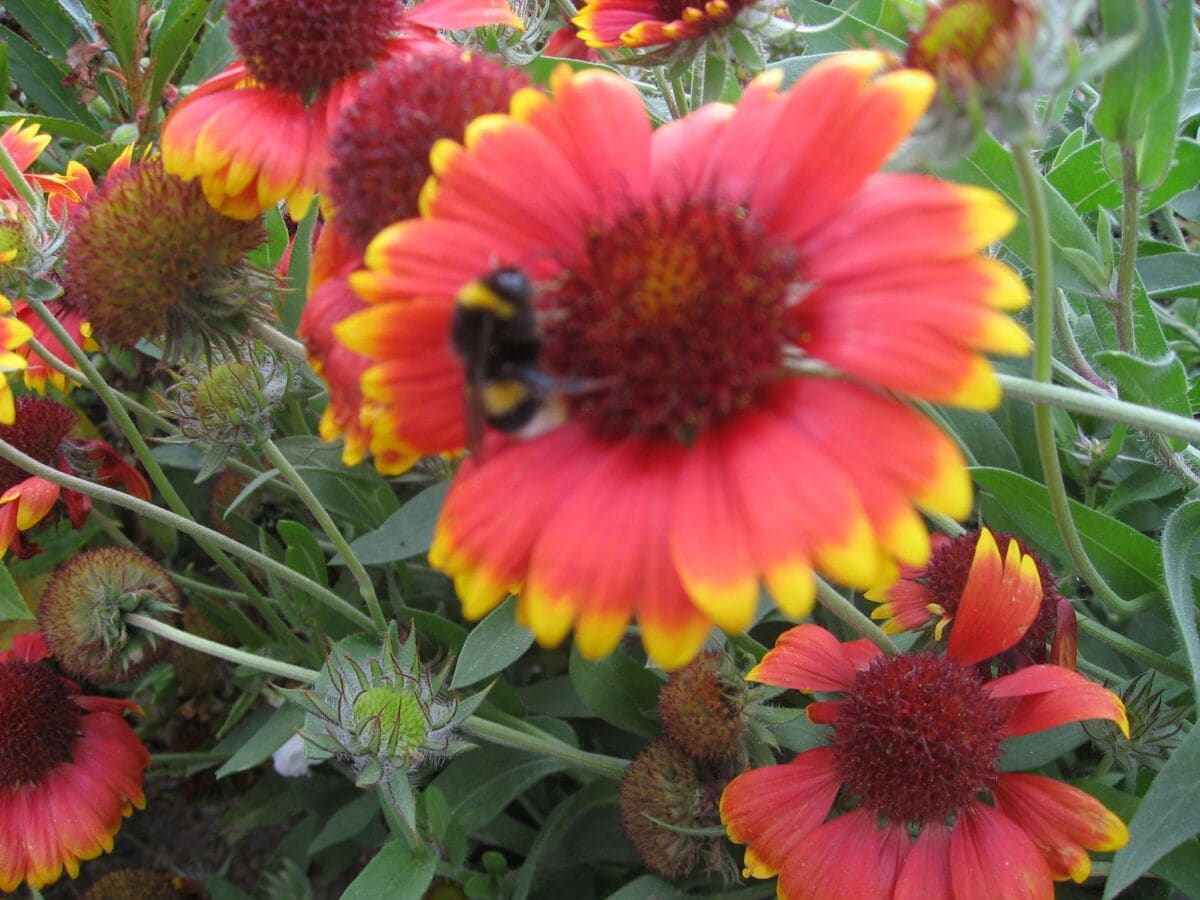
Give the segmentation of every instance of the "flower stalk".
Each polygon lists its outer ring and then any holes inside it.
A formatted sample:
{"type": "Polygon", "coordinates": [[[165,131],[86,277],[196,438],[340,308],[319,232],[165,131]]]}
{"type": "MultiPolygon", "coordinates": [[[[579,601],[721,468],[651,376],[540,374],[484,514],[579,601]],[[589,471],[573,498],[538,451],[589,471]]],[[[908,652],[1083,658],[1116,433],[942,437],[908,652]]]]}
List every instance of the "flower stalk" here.
{"type": "Polygon", "coordinates": [[[868,639],[887,654],[893,655],[899,652],[899,648],[887,634],[823,579],[818,577],[816,581],[817,595],[820,604],[828,611],[857,634],[868,639]]]}

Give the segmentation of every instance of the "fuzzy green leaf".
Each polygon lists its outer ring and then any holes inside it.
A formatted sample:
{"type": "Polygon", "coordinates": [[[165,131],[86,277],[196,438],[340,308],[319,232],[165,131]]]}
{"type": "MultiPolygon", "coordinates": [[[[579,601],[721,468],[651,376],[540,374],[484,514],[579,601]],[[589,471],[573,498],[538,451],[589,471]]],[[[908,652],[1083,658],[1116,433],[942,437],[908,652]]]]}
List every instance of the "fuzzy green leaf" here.
{"type": "Polygon", "coordinates": [[[7,566],[0,560],[0,622],[7,621],[22,621],[34,619],[7,566]]]}
{"type": "Polygon", "coordinates": [[[1192,575],[1195,542],[1200,536],[1200,500],[1192,500],[1176,509],[1167,520],[1162,535],[1163,565],[1169,606],[1177,627],[1179,638],[1192,670],[1194,695],[1200,698],[1200,638],[1197,634],[1196,613],[1192,575]]]}
{"type": "Polygon", "coordinates": [[[341,900],[378,900],[385,897],[397,900],[421,900],[433,879],[437,865],[436,855],[431,847],[424,846],[417,848],[410,847],[405,841],[396,840],[386,843],[341,895],[341,900]]]}
{"type": "Polygon", "coordinates": [[[451,686],[458,689],[475,684],[501,671],[517,660],[532,646],[534,639],[532,632],[517,623],[515,616],[517,601],[515,597],[509,597],[470,631],[456,665],[451,686]]]}

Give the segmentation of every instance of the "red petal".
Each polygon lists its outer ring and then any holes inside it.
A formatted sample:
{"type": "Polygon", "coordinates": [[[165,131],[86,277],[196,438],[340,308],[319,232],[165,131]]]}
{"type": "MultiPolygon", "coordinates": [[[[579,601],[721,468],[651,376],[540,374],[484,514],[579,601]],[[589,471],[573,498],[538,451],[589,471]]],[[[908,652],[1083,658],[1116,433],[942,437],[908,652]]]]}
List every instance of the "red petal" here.
{"type": "MultiPolygon", "coordinates": [[[[873,900],[891,896],[898,853],[894,837],[885,842],[885,832],[880,829],[875,812],[860,808],[823,824],[796,847],[781,868],[778,889],[779,896],[788,900],[873,900]],[[889,848],[885,865],[885,845],[889,848]]],[[[888,831],[899,830],[904,826],[888,826],[888,831]]]]}
{"type": "Polygon", "coordinates": [[[931,822],[924,825],[921,833],[908,855],[900,871],[892,900],[952,900],[950,873],[950,832],[942,822],[931,822]]]}
{"type": "Polygon", "coordinates": [[[1080,884],[1088,877],[1091,865],[1086,850],[1111,851],[1123,847],[1129,840],[1128,830],[1123,822],[1097,800],[1081,790],[1046,777],[1024,774],[1002,774],[993,789],[998,808],[1014,822],[1018,822],[1042,852],[1056,879],[1071,878],[1080,884]]]}
{"type": "Polygon", "coordinates": [[[1038,732],[1064,724],[1092,719],[1107,719],[1113,721],[1128,736],[1128,720],[1123,703],[1114,693],[1072,671],[1051,665],[1033,665],[994,680],[983,686],[996,699],[1020,698],[1006,725],[1006,735],[1016,736],[1038,732]]]}
{"type": "Polygon", "coordinates": [[[975,900],[1053,900],[1054,891],[1052,875],[1043,857],[1024,830],[1000,811],[977,802],[965,808],[957,816],[950,843],[950,873],[954,897],[975,900]]]}
{"type": "Polygon", "coordinates": [[[1003,562],[995,540],[986,527],[980,533],[973,560],[952,626],[946,654],[964,665],[972,665],[1006,650],[1018,642],[1036,618],[1041,605],[1043,593],[1036,565],[1032,557],[1022,554],[1015,539],[1010,539],[1003,562]]]}
{"type": "Polygon", "coordinates": [[[753,769],[734,778],[723,792],[720,803],[721,817],[732,842],[746,844],[745,875],[765,879],[778,872],[788,859],[796,846],[824,821],[833,803],[840,785],[840,776],[831,750],[826,747],[803,752],[788,764],[753,769]]]}
{"type": "MultiPolygon", "coordinates": [[[[839,692],[847,690],[853,683],[857,674],[856,663],[860,663],[862,654],[852,655],[830,632],[818,626],[806,624],[792,628],[782,634],[760,663],[746,674],[747,680],[809,692],[839,692]]],[[[871,657],[881,652],[875,647],[871,657]]]]}

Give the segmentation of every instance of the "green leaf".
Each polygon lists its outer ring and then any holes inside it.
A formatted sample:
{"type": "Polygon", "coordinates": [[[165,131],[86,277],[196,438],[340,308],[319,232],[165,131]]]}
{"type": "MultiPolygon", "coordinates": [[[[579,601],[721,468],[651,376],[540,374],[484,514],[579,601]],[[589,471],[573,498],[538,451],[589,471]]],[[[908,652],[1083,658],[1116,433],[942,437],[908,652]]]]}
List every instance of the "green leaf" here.
{"type": "MultiPolygon", "coordinates": [[[[1072,513],[1083,544],[1094,564],[1112,587],[1124,597],[1131,598],[1162,589],[1159,548],[1153,540],[1125,524],[1074,501],[1070,501],[1072,513]]],[[[1062,560],[1068,557],[1050,509],[1046,487],[1014,472],[980,467],[971,469],[973,479],[992,496],[982,498],[985,519],[991,524],[1029,540],[1062,560]]]]}
{"type": "Polygon", "coordinates": [[[1151,298],[1165,297],[1194,296],[1200,293],[1200,254],[1177,252],[1144,257],[1137,260],[1137,272],[1144,284],[1147,292],[1151,298]]]}
{"type": "Polygon", "coordinates": [[[212,900],[254,900],[253,896],[247,893],[223,877],[216,875],[209,875],[205,881],[205,885],[210,895],[212,900]]]}
{"type": "Polygon", "coordinates": [[[1033,770],[1058,759],[1088,741],[1088,735],[1079,723],[1070,723],[1047,730],[1006,740],[1002,746],[1003,754],[999,766],[1000,770],[1008,772],[1033,770]]]}
{"type": "Polygon", "coordinates": [[[0,621],[22,621],[34,619],[7,566],[0,560],[0,621]]]}
{"type": "Polygon", "coordinates": [[[102,35],[117,59],[122,69],[131,72],[139,60],[134,59],[137,45],[140,7],[140,0],[84,0],[84,4],[101,30],[102,35]]]}
{"type": "Polygon", "coordinates": [[[1109,41],[1116,41],[1130,34],[1139,34],[1139,39],[1133,51],[1106,72],[1101,87],[1101,98],[1093,115],[1093,126],[1098,134],[1116,143],[1130,143],[1137,140],[1145,133],[1147,121],[1154,104],[1170,89],[1172,72],[1165,27],[1158,0],[1101,0],[1100,7],[1104,38],[1109,41]]]}
{"type": "Polygon", "coordinates": [[[1189,77],[1189,67],[1193,38],[1192,17],[1194,13],[1194,0],[1168,0],[1164,33],[1164,54],[1170,64],[1170,80],[1162,95],[1148,110],[1145,133],[1139,144],[1137,158],[1138,187],[1142,190],[1149,190],[1158,186],[1167,175],[1168,168],[1175,154],[1180,112],[1189,77]]]}
{"type": "Polygon", "coordinates": [[[1158,773],[1129,824],[1130,842],[1116,853],[1103,897],[1107,899],[1115,896],[1131,884],[1166,854],[1200,832],[1200,804],[1196,803],[1196,796],[1200,789],[1200,728],[1193,728],[1158,773]]]}
{"type": "Polygon", "coordinates": [[[499,747],[486,746],[454,759],[432,782],[445,796],[450,805],[453,816],[468,833],[483,828],[497,816],[514,800],[543,779],[569,767],[566,762],[499,747]]]}
{"type": "MultiPolygon", "coordinates": [[[[1144,359],[1119,351],[1103,351],[1095,355],[1095,359],[1115,377],[1120,399],[1141,405],[1160,409],[1190,418],[1192,414],[1188,393],[1188,378],[1183,364],[1173,352],[1152,360],[1144,359]]],[[[1167,439],[1174,449],[1179,452],[1188,442],[1178,439],[1167,439]]]]}
{"type": "Polygon", "coordinates": [[[1191,500],[1175,510],[1166,521],[1162,536],[1163,566],[1169,604],[1183,648],[1192,670],[1194,696],[1200,697],[1200,638],[1197,634],[1196,611],[1192,578],[1194,544],[1200,536],[1200,500],[1191,500]]]}
{"type": "MultiPolygon", "coordinates": [[[[435,526],[449,486],[449,482],[441,482],[423,490],[387,519],[377,530],[361,536],[351,543],[351,548],[364,565],[387,563],[410,558],[427,552],[431,544],[435,526]]],[[[333,565],[343,564],[340,560],[335,559],[333,565]]]]}
{"type": "Polygon", "coordinates": [[[81,38],[72,18],[58,4],[44,0],[6,0],[4,8],[37,43],[59,61],[66,61],[68,49],[81,38]]]}
{"type": "Polygon", "coordinates": [[[229,38],[230,21],[227,17],[223,17],[210,28],[202,39],[180,81],[184,85],[195,85],[214,75],[230,63],[234,56],[234,49],[229,38]]]}
{"type": "MultiPolygon", "coordinates": [[[[1082,220],[1069,201],[1063,197],[1053,185],[1043,179],[1055,259],[1055,276],[1060,288],[1082,292],[1108,291],[1108,282],[1093,284],[1094,271],[1102,268],[1100,250],[1090,227],[1082,220]],[[1094,270],[1081,266],[1063,252],[1072,249],[1091,259],[1095,265],[1094,270]]],[[[978,140],[970,156],[952,166],[938,166],[936,174],[953,181],[983,186],[1000,193],[1012,208],[1022,213],[1022,218],[1014,230],[1004,240],[1005,245],[1027,268],[1031,267],[1032,252],[1023,198],[1009,151],[991,137],[983,135],[978,140]]]]}
{"type": "Polygon", "coordinates": [[[558,805],[541,823],[535,840],[517,874],[512,891],[512,900],[525,900],[530,894],[542,860],[564,836],[571,823],[598,807],[615,805],[617,801],[617,784],[603,779],[596,779],[558,805]]]}
{"type": "Polygon", "coordinates": [[[642,875],[632,881],[610,896],[607,900],[687,900],[691,895],[683,892],[658,877],[650,875],[642,875]]]}
{"type": "Polygon", "coordinates": [[[21,37],[7,28],[0,26],[0,42],[7,43],[11,77],[37,108],[46,115],[79,123],[96,132],[102,131],[101,126],[91,114],[79,101],[76,94],[61,83],[68,73],[66,68],[38,51],[21,37]]]}
{"type": "Polygon", "coordinates": [[[593,662],[584,659],[573,645],[569,665],[569,675],[579,697],[596,715],[620,729],[651,739],[659,731],[655,715],[658,693],[664,683],[660,678],[638,663],[622,649],[618,649],[602,660],[593,662]]]}
{"type": "MultiPolygon", "coordinates": [[[[1061,161],[1047,175],[1047,179],[1080,214],[1093,212],[1100,208],[1119,208],[1122,202],[1120,183],[1106,172],[1103,160],[1104,154],[1103,141],[1094,141],[1084,146],[1061,161]]],[[[1172,142],[1173,153],[1153,189],[1142,197],[1143,212],[1153,211],[1181,193],[1196,186],[1196,172],[1200,170],[1200,144],[1193,140],[1183,139],[1176,144],[1172,142]]]]}
{"type": "Polygon", "coordinates": [[[433,879],[437,865],[437,858],[432,848],[425,846],[413,848],[403,841],[397,840],[386,843],[341,896],[341,900],[378,900],[385,897],[395,900],[421,900],[433,879]]]}
{"type": "Polygon", "coordinates": [[[148,106],[152,109],[156,107],[165,87],[178,68],[204,21],[211,0],[172,0],[167,12],[163,27],[158,33],[152,48],[153,70],[148,106]]]}
{"type": "Polygon", "coordinates": [[[304,720],[304,713],[298,706],[288,703],[274,711],[262,726],[239,747],[232,757],[217,770],[216,777],[220,778],[256,767],[267,759],[301,728],[304,720]]]}
{"type": "Polygon", "coordinates": [[[525,653],[534,642],[534,635],[526,628],[517,624],[515,616],[517,599],[510,596],[470,632],[459,656],[451,683],[452,688],[458,689],[472,685],[505,669],[525,653]]]}
{"type": "Polygon", "coordinates": [[[816,0],[790,0],[788,7],[796,21],[807,27],[833,24],[830,29],[803,35],[809,51],[816,53],[837,52],[871,46],[903,53],[905,46],[903,38],[878,25],[858,3],[852,6],[853,14],[816,0]]]}
{"type": "Polygon", "coordinates": [[[308,854],[314,855],[337,844],[354,838],[370,825],[380,812],[379,801],[374,792],[363,792],[332,814],[308,847],[308,854]]]}
{"type": "Polygon", "coordinates": [[[298,522],[287,520],[282,520],[277,523],[277,530],[286,545],[285,561],[290,568],[307,576],[325,587],[329,587],[328,576],[324,555],[310,527],[298,522]]]}
{"type": "Polygon", "coordinates": [[[100,145],[106,142],[105,137],[99,132],[73,121],[54,117],[29,114],[22,111],[13,112],[3,111],[0,115],[0,125],[22,120],[29,124],[37,123],[45,133],[65,137],[92,146],[100,145]]]}

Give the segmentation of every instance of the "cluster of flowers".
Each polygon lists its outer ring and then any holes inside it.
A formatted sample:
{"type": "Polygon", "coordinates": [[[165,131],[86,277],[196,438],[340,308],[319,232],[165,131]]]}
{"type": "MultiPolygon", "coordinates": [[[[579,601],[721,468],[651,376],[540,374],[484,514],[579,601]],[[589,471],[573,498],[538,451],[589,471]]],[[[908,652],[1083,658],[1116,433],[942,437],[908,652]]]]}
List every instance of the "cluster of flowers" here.
{"type": "MultiPolygon", "coordinates": [[[[319,194],[323,216],[300,333],[330,392],[321,435],[344,438],[344,460],[398,474],[426,455],[458,455],[473,441],[463,397],[522,388],[536,407],[553,407],[555,428],[518,430],[495,420],[454,477],[429,558],[453,580],[467,619],[478,619],[518,589],[517,619],[549,647],[573,632],[584,657],[608,655],[636,620],[648,657],[667,670],[687,665],[716,627],[742,632],[754,622],[762,586],[791,619],[811,613],[820,574],[856,589],[880,591],[893,631],[937,622],[947,652],[882,653],[809,624],[788,631],[747,678],[779,687],[844,696],[807,705],[811,720],[831,727],[831,744],[733,777],[718,805],[730,837],[747,845],[745,874],[779,877],[780,896],[1048,896],[1054,878],[1087,876],[1087,850],[1120,847],[1125,827],[1087,794],[1044,777],[1000,771],[1002,740],[1093,717],[1127,726],[1119,699],[1074,673],[1069,608],[1020,545],[980,532],[950,554],[931,544],[921,510],[964,520],[972,511],[971,485],[960,449],[910,401],[992,409],[1001,391],[985,353],[1025,354],[1029,338],[1007,314],[1028,302],[1021,278],[985,252],[1017,219],[996,193],[880,169],[923,118],[938,91],[937,40],[914,40],[909,66],[873,50],[825,59],[785,90],[779,70],[754,77],[736,104],[710,103],[655,129],[636,86],[608,70],[557,68],[546,93],[517,72],[446,42],[437,31],[520,23],[503,0],[430,0],[407,9],[396,0],[230,0],[227,11],[240,60],[180,101],[162,127],[161,156],[123,157],[96,190],[85,171],[31,182],[60,201],[67,245],[60,318],[75,334],[128,348],[149,337],[178,358],[196,335],[239,337],[272,308],[244,256],[261,241],[260,213],[282,202],[299,219],[319,194]],[[538,372],[471,359],[452,338],[464,288],[515,269],[533,286],[538,372]],[[959,574],[935,575],[947,554],[959,574]]],[[[45,665],[40,643],[0,658],[0,713],[19,724],[0,743],[0,889],[43,884],[110,846],[121,816],[142,802],[140,774],[149,759],[121,715],[131,704],[87,697],[45,665]],[[92,817],[63,811],[63,780],[104,801],[92,817]]],[[[384,744],[394,757],[417,758],[462,713],[427,688],[411,708],[440,709],[438,727],[409,727],[401,684],[346,658],[334,667],[362,696],[350,709],[309,694],[310,715],[327,722],[328,750],[384,744]],[[392,738],[363,726],[389,715],[392,738]]],[[[574,22],[591,48],[695,45],[758,10],[749,4],[589,0],[574,22]]],[[[68,438],[74,421],[55,400],[19,398],[0,439],[64,472],[88,462],[101,478],[148,498],[147,483],[105,443],[68,438]]],[[[25,553],[19,535],[49,513],[60,488],[0,463],[0,542],[25,553]]],[[[1031,28],[1027,2],[986,2],[1010,39],[1031,28]]],[[[2,319],[5,350],[32,346],[28,316],[2,319]]],[[[27,168],[36,132],[17,127],[5,136],[10,155],[27,168]]],[[[0,261],[29,269],[46,247],[28,239],[0,261]]],[[[42,334],[37,366],[64,378],[61,352],[42,334]]],[[[85,499],[61,493],[76,526],[87,512],[85,499]]],[[[408,648],[405,684],[429,680],[408,648]]],[[[386,779],[363,754],[362,783],[386,779]]],[[[994,69],[1003,49],[988,43],[982,57],[994,69]]],[[[738,754],[713,756],[728,771],[738,754]]]]}

